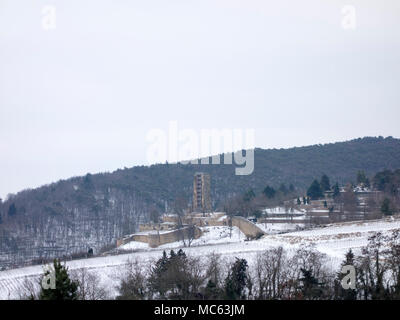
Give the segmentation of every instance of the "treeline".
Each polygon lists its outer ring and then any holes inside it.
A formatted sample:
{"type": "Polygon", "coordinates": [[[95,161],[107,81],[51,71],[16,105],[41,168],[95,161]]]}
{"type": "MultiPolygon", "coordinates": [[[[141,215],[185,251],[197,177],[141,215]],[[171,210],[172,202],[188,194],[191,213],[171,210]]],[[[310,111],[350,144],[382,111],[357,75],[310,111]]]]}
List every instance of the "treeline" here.
{"type": "Polygon", "coordinates": [[[115,186],[101,186],[90,174],[82,178],[76,178],[69,182],[60,182],[57,187],[43,187],[31,192],[25,191],[3,203],[3,222],[0,226],[0,270],[35,263],[42,263],[55,258],[70,259],[77,257],[85,257],[91,253],[97,254],[116,244],[116,240],[127,234],[136,232],[139,222],[147,220],[148,207],[143,199],[130,189],[122,190],[115,186]]]}
{"type": "MultiPolygon", "coordinates": [[[[329,196],[333,199],[334,205],[329,208],[333,211],[335,207],[339,207],[341,211],[346,211],[350,213],[354,213],[361,210],[367,211],[374,214],[375,218],[378,218],[380,214],[387,216],[399,212],[400,208],[400,168],[394,171],[388,170],[381,171],[369,178],[362,169],[358,171],[356,177],[356,183],[351,181],[344,185],[342,193],[337,182],[332,187],[328,175],[323,175],[319,182],[316,178],[307,190],[307,196],[312,200],[326,199],[326,191],[330,192],[329,196]],[[365,192],[362,196],[364,201],[363,208],[360,208],[360,200],[357,196],[357,192],[365,192]]],[[[328,206],[326,200],[324,205],[328,206]]],[[[300,200],[297,201],[300,205],[300,200]]]]}
{"type": "MultiPolygon", "coordinates": [[[[349,220],[362,218],[365,219],[376,219],[399,212],[400,206],[400,168],[394,171],[386,170],[374,174],[370,179],[363,170],[360,170],[354,175],[356,183],[353,178],[341,186],[336,181],[333,185],[329,176],[323,173],[320,179],[314,179],[305,193],[302,189],[297,188],[291,183],[288,188],[283,182],[278,188],[270,185],[265,186],[259,193],[252,189],[240,194],[230,197],[217,209],[225,212],[229,215],[237,215],[246,217],[253,216],[257,218],[261,217],[263,208],[282,206],[293,208],[295,204],[300,205],[308,205],[314,200],[323,200],[324,205],[331,213],[339,211],[343,214],[342,219],[349,220]],[[361,198],[356,192],[364,192],[361,198]],[[293,198],[297,200],[292,202],[293,198]]],[[[332,214],[332,221],[336,221],[339,217],[332,214]]]]}
{"type": "Polygon", "coordinates": [[[256,192],[252,189],[250,189],[244,193],[233,196],[225,200],[223,204],[217,210],[225,212],[230,216],[241,216],[248,217],[253,216],[257,218],[261,217],[263,209],[267,207],[275,207],[280,205],[284,205],[285,201],[290,200],[297,196],[299,191],[295,188],[293,184],[290,184],[288,188],[283,182],[278,189],[268,185],[260,192],[256,192]]]}
{"type": "Polygon", "coordinates": [[[383,192],[384,196],[380,205],[381,212],[385,215],[391,215],[395,213],[400,211],[400,169],[393,171],[389,170],[385,170],[376,174],[373,179],[373,186],[379,191],[383,192]]]}

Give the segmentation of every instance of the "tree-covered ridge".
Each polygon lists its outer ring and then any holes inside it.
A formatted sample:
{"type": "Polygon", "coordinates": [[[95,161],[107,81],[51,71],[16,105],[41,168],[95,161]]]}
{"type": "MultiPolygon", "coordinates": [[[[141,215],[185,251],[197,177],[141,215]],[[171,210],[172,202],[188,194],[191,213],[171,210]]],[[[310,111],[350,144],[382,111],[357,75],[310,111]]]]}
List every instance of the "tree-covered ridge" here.
{"type": "Polygon", "coordinates": [[[178,196],[184,195],[190,197],[192,190],[192,181],[195,171],[203,171],[211,174],[213,199],[215,204],[229,194],[240,193],[251,188],[257,191],[262,191],[267,184],[277,188],[283,183],[287,185],[293,184],[297,188],[306,189],[315,178],[326,174],[331,180],[342,184],[355,179],[354,173],[362,170],[369,176],[386,169],[396,169],[400,167],[400,140],[391,137],[383,138],[366,137],[350,141],[285,149],[255,149],[255,164],[253,174],[246,176],[237,176],[234,172],[235,166],[227,165],[158,164],[150,166],[136,166],[131,168],[119,169],[111,173],[101,173],[68,179],[32,190],[26,190],[13,197],[14,201],[28,197],[42,201],[52,200],[60,196],[56,195],[62,192],[64,198],[73,201],[94,203],[93,194],[97,192],[106,193],[111,189],[122,190],[126,193],[134,193],[145,201],[164,206],[164,201],[174,200],[178,196]]]}

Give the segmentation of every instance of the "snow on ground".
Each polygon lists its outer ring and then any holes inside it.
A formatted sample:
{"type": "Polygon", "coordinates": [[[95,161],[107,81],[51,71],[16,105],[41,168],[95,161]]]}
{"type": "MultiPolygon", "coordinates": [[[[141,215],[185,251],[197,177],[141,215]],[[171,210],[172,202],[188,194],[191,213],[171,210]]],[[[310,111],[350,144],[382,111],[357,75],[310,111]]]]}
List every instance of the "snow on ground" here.
{"type": "Polygon", "coordinates": [[[119,247],[118,249],[123,250],[144,250],[149,248],[148,244],[143,242],[136,241],[132,241],[128,243],[119,247]]]}
{"type": "Polygon", "coordinates": [[[327,215],[329,214],[329,210],[327,209],[315,209],[314,207],[311,211],[311,212],[320,213],[326,213],[327,215]]]}
{"type": "MultiPolygon", "coordinates": [[[[198,239],[193,240],[192,246],[200,245],[221,244],[223,243],[242,242],[247,238],[237,227],[232,227],[231,233],[229,227],[221,226],[213,226],[211,227],[205,227],[201,228],[204,232],[203,236],[198,239]]],[[[168,247],[168,244],[166,244],[165,247],[168,247]]],[[[179,242],[178,245],[182,245],[179,242]]]]}
{"type": "MultiPolygon", "coordinates": [[[[237,229],[233,229],[232,238],[228,236],[229,227],[208,227],[203,237],[194,241],[191,247],[183,250],[189,255],[205,258],[213,252],[218,253],[229,259],[236,257],[247,259],[250,266],[254,265],[254,261],[257,254],[267,249],[281,246],[288,250],[294,250],[302,244],[314,243],[319,251],[326,254],[331,267],[337,268],[342,260],[347,250],[351,248],[358,254],[361,248],[367,244],[368,238],[376,232],[388,233],[393,230],[400,229],[400,219],[333,224],[324,227],[301,231],[297,231],[281,234],[269,234],[256,241],[244,241],[244,237],[237,229]]],[[[136,252],[124,254],[71,261],[66,263],[70,271],[85,267],[89,272],[96,272],[101,278],[102,283],[108,287],[114,296],[119,282],[119,276],[123,272],[127,262],[135,259],[145,266],[148,262],[156,260],[162,255],[162,251],[168,249],[182,247],[182,243],[170,243],[155,249],[145,248],[138,248],[136,252]]],[[[43,266],[33,266],[0,272],[0,299],[12,299],[18,298],[18,292],[26,279],[37,280],[43,272],[43,266]]],[[[278,223],[266,228],[277,227],[278,223]]]]}
{"type": "Polygon", "coordinates": [[[263,210],[264,213],[269,214],[287,214],[289,213],[294,214],[298,214],[303,213],[306,211],[302,211],[295,209],[289,210],[284,207],[274,207],[272,208],[267,208],[263,210]]]}
{"type": "Polygon", "coordinates": [[[224,215],[219,218],[218,217],[218,221],[223,221],[227,219],[227,215],[224,215]]]}
{"type": "Polygon", "coordinates": [[[264,223],[256,223],[257,226],[266,233],[269,234],[276,234],[286,232],[302,230],[303,229],[305,225],[300,221],[296,221],[296,223],[270,223],[272,222],[264,223]]]}

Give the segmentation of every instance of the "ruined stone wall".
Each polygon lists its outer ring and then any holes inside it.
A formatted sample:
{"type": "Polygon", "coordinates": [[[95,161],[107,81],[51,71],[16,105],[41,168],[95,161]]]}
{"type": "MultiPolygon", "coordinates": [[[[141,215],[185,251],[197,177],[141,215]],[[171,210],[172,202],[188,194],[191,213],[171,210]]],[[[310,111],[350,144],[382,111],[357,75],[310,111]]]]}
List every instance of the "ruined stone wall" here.
{"type": "MultiPolygon", "coordinates": [[[[180,241],[183,239],[188,239],[190,234],[193,230],[192,228],[187,226],[180,229],[169,232],[157,233],[134,235],[128,237],[117,241],[117,246],[125,244],[131,241],[136,241],[148,243],[150,247],[154,248],[167,243],[180,241]]],[[[193,215],[191,216],[185,216],[183,223],[194,224],[194,236],[195,239],[201,237],[202,232],[199,226],[228,226],[229,224],[228,219],[220,220],[219,221],[220,215],[213,217],[205,217],[193,215]]],[[[265,233],[252,222],[242,217],[236,216],[232,218],[232,225],[237,227],[249,238],[257,238],[265,233]]],[[[176,216],[166,216],[165,218],[171,222],[175,220],[176,216]]]]}
{"type": "Polygon", "coordinates": [[[256,238],[264,234],[265,234],[263,230],[256,226],[255,224],[248,220],[242,217],[238,216],[234,216],[233,218],[232,216],[232,225],[237,227],[249,238],[256,238]]]}
{"type": "Polygon", "coordinates": [[[131,242],[132,241],[136,241],[141,242],[148,243],[148,234],[140,234],[138,235],[133,235],[132,238],[131,242]]]}
{"type": "Polygon", "coordinates": [[[133,235],[123,239],[117,240],[117,247],[123,245],[132,241],[137,241],[141,242],[148,243],[150,247],[154,248],[167,243],[175,242],[180,241],[184,238],[184,239],[188,239],[191,232],[194,231],[194,239],[201,237],[202,233],[201,229],[195,226],[193,231],[190,227],[185,227],[180,229],[169,232],[164,233],[140,234],[133,235]]]}
{"type": "Polygon", "coordinates": [[[227,220],[226,219],[221,221],[217,219],[210,219],[206,221],[206,226],[227,226],[228,224],[227,220]]]}
{"type": "Polygon", "coordinates": [[[193,231],[190,227],[185,227],[171,232],[159,234],[149,234],[148,237],[148,242],[150,247],[154,248],[167,243],[175,242],[180,241],[183,239],[188,239],[191,232],[194,232],[194,239],[201,237],[202,233],[201,229],[195,226],[193,231]]]}
{"type": "Polygon", "coordinates": [[[292,220],[283,218],[281,219],[271,219],[265,218],[267,219],[258,220],[259,223],[265,223],[272,224],[285,223],[302,224],[308,222],[308,220],[292,220]]]}

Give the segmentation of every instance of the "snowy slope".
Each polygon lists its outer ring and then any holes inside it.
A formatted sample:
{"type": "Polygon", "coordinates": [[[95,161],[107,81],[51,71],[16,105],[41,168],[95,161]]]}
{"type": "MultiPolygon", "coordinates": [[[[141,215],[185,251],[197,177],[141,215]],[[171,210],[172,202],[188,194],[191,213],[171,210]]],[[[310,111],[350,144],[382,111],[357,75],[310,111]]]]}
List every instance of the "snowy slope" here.
{"type": "MultiPolygon", "coordinates": [[[[239,257],[247,259],[251,267],[254,259],[259,252],[272,247],[282,246],[288,250],[295,249],[302,243],[315,243],[317,250],[326,254],[330,260],[332,267],[337,267],[348,249],[352,248],[357,254],[361,247],[366,245],[368,237],[379,231],[385,233],[400,228],[400,219],[388,220],[334,224],[325,227],[302,231],[298,231],[282,234],[268,235],[256,241],[244,241],[245,238],[238,229],[234,229],[230,239],[228,227],[209,227],[202,238],[195,240],[190,248],[183,249],[188,255],[205,257],[213,252],[219,253],[228,259],[239,257]]],[[[137,259],[143,265],[160,257],[163,250],[182,247],[180,242],[163,245],[162,247],[152,249],[142,244],[136,247],[133,243],[129,249],[138,249],[133,253],[71,261],[66,263],[70,270],[85,268],[100,275],[103,283],[115,294],[115,288],[118,284],[119,276],[124,269],[128,259],[137,259]]],[[[43,271],[43,266],[33,266],[0,272],[0,299],[18,298],[18,291],[26,279],[37,279],[43,271]]]]}

